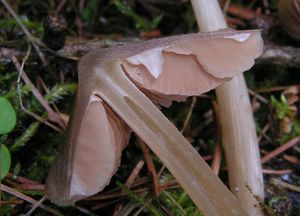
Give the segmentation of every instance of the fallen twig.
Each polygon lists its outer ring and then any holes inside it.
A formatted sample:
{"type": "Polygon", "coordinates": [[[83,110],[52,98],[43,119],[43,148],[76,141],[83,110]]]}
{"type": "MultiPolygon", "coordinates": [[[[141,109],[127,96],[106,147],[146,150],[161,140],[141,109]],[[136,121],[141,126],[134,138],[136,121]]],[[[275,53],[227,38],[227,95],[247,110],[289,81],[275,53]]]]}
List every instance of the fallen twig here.
{"type": "Polygon", "coordinates": [[[221,123],[220,114],[219,108],[217,103],[214,99],[212,102],[213,106],[214,116],[217,128],[217,131],[215,141],[216,144],[215,145],[214,153],[213,154],[211,167],[215,174],[218,175],[220,170],[222,155],[221,141],[222,133],[221,123]]]}
{"type": "Polygon", "coordinates": [[[254,96],[258,99],[265,104],[268,104],[268,100],[264,97],[255,91],[254,91],[250,89],[248,89],[248,93],[253,96],[254,96]]]}
{"type": "Polygon", "coordinates": [[[149,149],[143,141],[139,138],[138,137],[138,141],[140,145],[142,151],[147,165],[148,170],[151,174],[153,183],[153,187],[155,196],[158,196],[160,191],[158,185],[159,185],[158,181],[158,177],[155,166],[154,165],[151,154],[149,149]]]}
{"type": "MultiPolygon", "coordinates": [[[[96,211],[96,210],[110,206],[113,204],[118,203],[126,198],[123,197],[121,198],[105,202],[101,201],[100,203],[93,206],[91,208],[92,211],[96,211]]],[[[115,207],[116,211],[114,211],[113,216],[117,216],[121,215],[118,213],[124,208],[120,208],[120,209],[115,207]]]]}
{"type": "MultiPolygon", "coordinates": [[[[127,193],[122,191],[117,191],[119,192],[115,192],[107,194],[101,194],[86,198],[84,200],[88,201],[95,200],[102,200],[113,199],[123,197],[128,195],[127,193]]],[[[178,181],[172,180],[170,181],[159,185],[159,190],[162,191],[162,190],[178,188],[179,186],[177,182],[178,181]]],[[[137,193],[143,193],[147,191],[151,191],[151,188],[149,187],[143,187],[145,188],[141,188],[132,190],[132,192],[137,193]]]]}
{"type": "Polygon", "coordinates": [[[289,86],[278,86],[266,88],[264,88],[256,90],[256,92],[261,93],[269,93],[281,91],[287,90],[287,89],[295,87],[296,88],[300,88],[300,85],[291,85],[289,86]]]}
{"type": "Polygon", "coordinates": [[[7,200],[9,201],[3,200],[5,201],[1,200],[0,201],[0,208],[2,204],[3,205],[16,205],[24,203],[24,201],[22,200],[7,200]]]}
{"type": "Polygon", "coordinates": [[[254,19],[258,16],[261,16],[266,17],[262,15],[261,15],[250,9],[233,4],[230,4],[227,9],[226,12],[232,15],[234,15],[243,19],[248,20],[254,19]]]}
{"type": "MultiPolygon", "coordinates": [[[[136,165],[129,176],[125,184],[126,187],[130,189],[135,180],[143,166],[144,166],[145,161],[144,160],[140,160],[136,165]]],[[[118,215],[121,210],[123,207],[123,206],[120,202],[119,204],[115,206],[113,216],[118,215]]],[[[100,208],[99,207],[99,205],[95,206],[94,205],[93,210],[100,208]]],[[[101,207],[103,206],[101,205],[100,205],[101,207]]]]}
{"type": "Polygon", "coordinates": [[[282,175],[287,174],[292,172],[294,170],[289,169],[279,170],[267,169],[263,169],[263,173],[265,174],[278,175],[282,175]]]}
{"type": "Polygon", "coordinates": [[[60,1],[58,6],[57,6],[55,10],[55,14],[59,14],[64,7],[67,2],[67,0],[64,0],[60,1]]]}
{"type": "Polygon", "coordinates": [[[278,179],[273,178],[273,179],[270,180],[270,181],[273,185],[285,188],[289,190],[290,190],[300,193],[300,187],[295,185],[293,185],[289,183],[284,182],[278,179]]]}
{"type": "Polygon", "coordinates": [[[283,158],[287,161],[294,164],[299,165],[300,165],[300,160],[297,158],[293,156],[288,155],[284,154],[286,155],[283,155],[283,158]]]}
{"type": "Polygon", "coordinates": [[[184,133],[188,126],[188,125],[190,122],[194,108],[197,102],[197,98],[198,97],[194,96],[192,97],[192,101],[188,111],[188,114],[187,114],[182,127],[180,131],[182,133],[184,133]]]}
{"type": "Polygon", "coordinates": [[[25,215],[25,216],[29,216],[32,215],[33,212],[46,200],[46,197],[44,196],[35,204],[34,205],[25,215]]]}
{"type": "Polygon", "coordinates": [[[261,158],[261,163],[263,164],[267,162],[271,159],[275,157],[288,149],[294,146],[300,142],[300,136],[298,136],[294,138],[288,142],[274,150],[261,158]]]}
{"type": "MultiPolygon", "coordinates": [[[[38,203],[39,202],[35,200],[30,197],[15,190],[14,189],[7,186],[3,184],[1,184],[1,190],[5,192],[15,196],[30,203],[34,205],[38,203]]],[[[43,209],[53,214],[54,215],[59,216],[63,216],[63,214],[62,214],[56,210],[49,207],[43,204],[39,204],[39,206],[38,207],[43,209]]]]}
{"type": "Polygon", "coordinates": [[[152,201],[152,199],[148,199],[150,200],[147,200],[147,202],[139,208],[133,216],[137,216],[149,205],[152,201]]]}
{"type": "MultiPolygon", "coordinates": [[[[43,123],[44,123],[56,130],[60,132],[66,128],[66,125],[64,121],[60,115],[54,111],[52,109],[49,105],[47,101],[45,100],[41,94],[36,88],[28,77],[23,68],[26,60],[26,57],[24,60],[20,66],[20,64],[15,56],[11,56],[11,59],[19,73],[17,83],[19,86],[21,76],[23,80],[30,87],[33,94],[40,103],[45,109],[48,113],[48,117],[50,121],[57,123],[61,128],[61,129],[53,125],[48,122],[46,122],[41,118],[35,114],[29,111],[23,106],[21,96],[19,93],[20,104],[22,109],[28,114],[32,116],[43,123]]],[[[20,90],[20,87],[17,88],[20,90]]]]}
{"type": "Polygon", "coordinates": [[[263,136],[268,142],[270,142],[271,144],[272,140],[267,136],[266,132],[270,129],[270,125],[268,122],[263,128],[260,133],[258,138],[258,142],[260,142],[263,136]]]}
{"type": "Polygon", "coordinates": [[[140,160],[136,165],[131,173],[128,178],[125,184],[126,187],[129,188],[131,187],[133,183],[140,171],[144,165],[145,162],[142,160],[140,160]]]}
{"type": "Polygon", "coordinates": [[[14,182],[8,181],[11,185],[13,185],[15,189],[26,190],[36,190],[43,191],[45,190],[45,186],[41,184],[27,184],[29,183],[22,184],[18,184],[14,182]]]}
{"type": "Polygon", "coordinates": [[[13,175],[12,173],[8,173],[7,177],[18,182],[22,184],[30,184],[39,185],[43,185],[35,181],[31,180],[27,178],[22,177],[13,175]]]}
{"type": "Polygon", "coordinates": [[[245,27],[246,25],[246,23],[242,20],[237,18],[227,17],[225,18],[227,23],[228,23],[229,27],[236,29],[239,25],[240,26],[245,27]]]}
{"type": "Polygon", "coordinates": [[[221,146],[219,142],[217,142],[215,146],[214,153],[213,155],[211,167],[214,173],[217,175],[219,174],[221,164],[222,154],[221,146]]]}
{"type": "Polygon", "coordinates": [[[75,208],[79,210],[81,212],[89,216],[99,216],[88,209],[84,208],[85,207],[75,206],[75,208]]]}

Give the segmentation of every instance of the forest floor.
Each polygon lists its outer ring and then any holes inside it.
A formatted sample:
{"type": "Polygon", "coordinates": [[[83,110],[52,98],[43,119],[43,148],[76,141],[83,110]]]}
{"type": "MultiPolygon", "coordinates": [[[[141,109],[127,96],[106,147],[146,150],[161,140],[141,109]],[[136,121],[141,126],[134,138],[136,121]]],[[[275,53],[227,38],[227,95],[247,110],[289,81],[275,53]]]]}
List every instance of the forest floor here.
{"type": "MultiPolygon", "coordinates": [[[[79,58],[96,47],[113,47],[136,41],[178,34],[197,32],[197,26],[190,3],[185,0],[168,1],[164,0],[120,0],[36,1],[0,0],[0,115],[1,173],[0,216],[11,215],[58,215],[202,215],[188,196],[158,158],[145,146],[132,137],[129,144],[123,152],[121,166],[104,191],[78,202],[72,207],[58,207],[45,198],[45,182],[51,166],[58,152],[58,146],[64,142],[66,123],[72,110],[77,83],[77,65],[79,58]]],[[[251,70],[245,73],[257,131],[263,170],[265,190],[265,200],[264,205],[269,215],[300,215],[300,135],[299,107],[300,81],[300,45],[298,38],[285,32],[289,23],[279,19],[277,0],[256,1],[252,0],[222,0],[221,2],[229,27],[237,29],[262,29],[265,46],[263,53],[251,70]]],[[[212,91],[198,97],[192,97],[181,103],[174,102],[171,107],[162,109],[163,113],[168,117],[192,144],[209,165],[219,160],[218,176],[228,186],[227,166],[224,153],[215,154],[218,129],[214,119],[214,110],[212,105],[216,100],[216,94],[212,91]]]]}

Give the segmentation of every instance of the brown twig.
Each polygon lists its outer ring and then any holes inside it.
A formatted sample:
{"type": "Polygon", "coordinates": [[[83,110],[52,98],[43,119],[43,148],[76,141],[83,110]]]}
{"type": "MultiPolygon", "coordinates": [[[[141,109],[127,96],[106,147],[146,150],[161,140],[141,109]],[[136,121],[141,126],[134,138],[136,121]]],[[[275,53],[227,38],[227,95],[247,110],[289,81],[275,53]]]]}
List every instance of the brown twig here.
{"type": "Polygon", "coordinates": [[[300,160],[297,158],[293,156],[288,155],[284,154],[286,155],[283,155],[283,158],[287,161],[294,164],[299,165],[300,165],[300,160]]]}
{"type": "MultiPolygon", "coordinates": [[[[1,190],[12,195],[17,197],[30,203],[34,205],[38,203],[39,202],[35,200],[30,197],[15,190],[14,189],[7,186],[3,184],[1,184],[1,190]]],[[[43,204],[40,204],[38,207],[43,209],[53,214],[54,215],[59,216],[63,216],[63,214],[62,214],[56,210],[49,207],[43,204]]]]}
{"type": "Polygon", "coordinates": [[[7,182],[11,184],[13,186],[14,186],[15,189],[26,190],[38,190],[43,191],[45,190],[45,186],[41,184],[34,184],[28,183],[20,184],[7,180],[7,182]]]}
{"type": "Polygon", "coordinates": [[[300,193],[300,187],[295,185],[290,184],[282,181],[278,179],[273,178],[272,180],[271,178],[271,183],[275,185],[276,186],[282,187],[287,189],[290,190],[300,193]]]}
{"type": "Polygon", "coordinates": [[[212,160],[211,167],[214,173],[217,175],[219,174],[221,164],[222,154],[221,146],[219,142],[217,142],[214,149],[214,152],[212,160]]]}
{"type": "MultiPolygon", "coordinates": [[[[110,206],[115,203],[117,203],[125,199],[124,197],[122,198],[121,198],[105,202],[102,201],[102,202],[91,207],[92,212],[93,211],[97,211],[96,210],[110,206]]],[[[115,207],[116,210],[114,211],[113,216],[119,216],[120,214],[120,210],[121,212],[123,208],[118,209],[118,208],[115,207]]]]}
{"type": "Polygon", "coordinates": [[[15,186],[14,187],[14,188],[22,190],[36,190],[43,191],[45,190],[45,186],[40,184],[18,184],[11,182],[11,185],[15,186]]]}
{"type": "MultiPolygon", "coordinates": [[[[24,58],[20,66],[19,62],[17,61],[15,56],[14,55],[10,56],[10,59],[15,63],[15,67],[17,68],[19,73],[18,76],[17,83],[18,97],[20,106],[23,111],[30,116],[54,129],[60,132],[61,132],[61,129],[60,129],[46,120],[42,118],[34,113],[30,111],[23,106],[22,98],[21,83],[21,76],[24,80],[25,77],[25,83],[31,87],[34,85],[30,82],[31,83],[26,83],[26,81],[30,81],[26,75],[23,69],[26,62],[29,57],[31,49],[31,48],[30,44],[29,47],[24,58]]],[[[33,88],[32,91],[35,91],[33,88]]]]}
{"type": "Polygon", "coordinates": [[[55,14],[57,14],[61,12],[61,11],[64,7],[67,2],[67,0],[63,0],[59,2],[59,4],[55,10],[55,14]]]}
{"type": "Polygon", "coordinates": [[[287,174],[292,172],[294,170],[289,169],[281,170],[265,169],[263,169],[263,173],[265,174],[278,175],[282,175],[287,174]]]}
{"type": "Polygon", "coordinates": [[[231,1],[232,0],[226,0],[223,6],[223,13],[226,13],[228,9],[229,5],[230,7],[231,1]]]}
{"type": "Polygon", "coordinates": [[[256,90],[256,92],[261,93],[270,93],[274,92],[283,91],[290,88],[297,87],[295,88],[300,88],[300,85],[291,85],[289,86],[278,86],[266,88],[264,88],[256,90]]]}
{"type": "Polygon", "coordinates": [[[274,150],[261,158],[261,163],[263,164],[267,162],[271,159],[275,157],[288,149],[294,146],[300,142],[300,136],[298,136],[294,138],[288,142],[274,150]]]}
{"type": "Polygon", "coordinates": [[[83,36],[83,22],[81,16],[85,3],[85,0],[80,0],[76,6],[74,4],[75,16],[75,22],[77,29],[78,36],[81,37],[83,36]]]}
{"type": "Polygon", "coordinates": [[[89,216],[99,216],[88,209],[84,208],[85,207],[75,206],[75,208],[79,210],[81,212],[89,216]]]}
{"type": "Polygon", "coordinates": [[[188,126],[188,125],[190,122],[194,108],[197,102],[197,98],[198,97],[194,96],[192,97],[192,101],[187,114],[184,122],[182,127],[180,131],[182,133],[184,133],[188,126]]]}
{"type": "Polygon", "coordinates": [[[25,215],[25,216],[29,216],[32,215],[33,212],[46,200],[46,196],[43,196],[37,203],[33,205],[33,206],[25,215]]]}
{"type": "Polygon", "coordinates": [[[266,135],[266,132],[270,129],[270,125],[268,122],[263,128],[260,133],[258,138],[258,142],[260,142],[263,136],[268,142],[272,143],[271,142],[273,141],[266,135]]]}
{"type": "Polygon", "coordinates": [[[18,182],[22,184],[28,184],[43,185],[39,183],[34,181],[27,178],[22,177],[13,175],[12,173],[8,173],[7,177],[18,182]]]}
{"type": "Polygon", "coordinates": [[[233,28],[235,29],[239,27],[237,26],[245,27],[246,25],[246,23],[242,20],[237,18],[227,17],[225,18],[227,23],[228,23],[229,27],[233,28]]]}
{"type": "Polygon", "coordinates": [[[0,199],[0,208],[2,204],[3,205],[16,205],[24,203],[24,201],[22,200],[15,200],[1,201],[0,199]]]}
{"type": "Polygon", "coordinates": [[[125,184],[125,185],[127,188],[131,188],[132,185],[134,181],[138,175],[140,171],[144,165],[145,162],[142,160],[140,160],[136,165],[131,173],[128,178],[125,184]]]}
{"type": "Polygon", "coordinates": [[[257,18],[264,19],[268,19],[268,17],[250,9],[233,4],[230,4],[228,7],[227,12],[232,15],[239,17],[246,20],[252,20],[257,18]]]}
{"type": "Polygon", "coordinates": [[[142,185],[147,183],[151,181],[151,179],[147,176],[143,177],[142,177],[135,179],[135,180],[131,186],[131,188],[134,188],[142,185]]]}
{"type": "Polygon", "coordinates": [[[203,160],[207,161],[212,160],[212,155],[209,155],[201,157],[203,158],[203,160]]]}
{"type": "MultiPolygon", "coordinates": [[[[114,193],[96,195],[91,197],[89,197],[85,199],[86,201],[97,200],[104,200],[118,198],[123,197],[128,195],[127,193],[122,191],[117,191],[119,192],[112,192],[114,193]]],[[[159,189],[160,191],[168,189],[178,188],[179,187],[177,181],[173,180],[170,181],[159,185],[159,189]]],[[[149,191],[151,191],[151,188],[149,187],[143,187],[145,188],[140,188],[132,190],[135,193],[143,193],[149,191]]]]}
{"type": "Polygon", "coordinates": [[[218,105],[216,101],[214,99],[212,102],[214,114],[216,125],[217,125],[216,130],[217,130],[216,134],[215,143],[216,143],[212,159],[212,162],[211,167],[215,174],[218,175],[220,169],[222,156],[221,140],[222,134],[221,121],[220,117],[220,113],[218,105]]]}
{"type": "MultiPolygon", "coordinates": [[[[134,181],[140,172],[140,171],[144,165],[144,160],[140,160],[136,165],[129,176],[125,184],[125,185],[127,188],[131,188],[131,187],[134,182],[134,181]]],[[[121,204],[115,206],[113,215],[115,216],[119,214],[119,213],[123,207],[123,205],[121,204]]],[[[95,206],[94,210],[99,208],[99,205],[98,205],[96,206],[95,206]]]]}
{"type": "Polygon", "coordinates": [[[255,91],[254,91],[250,89],[248,89],[248,93],[253,96],[254,96],[262,102],[262,103],[267,104],[268,104],[268,100],[264,97],[255,91]]]}
{"type": "Polygon", "coordinates": [[[22,77],[23,81],[30,87],[33,94],[40,103],[45,109],[48,113],[48,117],[50,121],[57,123],[61,128],[62,129],[60,129],[53,125],[47,122],[47,123],[37,115],[32,113],[25,108],[22,103],[22,100],[20,100],[20,104],[22,109],[28,114],[32,115],[35,118],[46,124],[56,130],[60,132],[66,128],[66,125],[61,116],[54,111],[52,109],[47,102],[36,88],[28,77],[26,73],[23,68],[24,68],[25,61],[22,62],[22,67],[15,56],[11,56],[11,59],[19,73],[19,74],[17,82],[18,86],[20,82],[20,77],[22,77]]]}
{"type": "Polygon", "coordinates": [[[152,201],[152,199],[147,200],[139,209],[138,209],[134,215],[134,216],[138,216],[152,201]]]}
{"type": "Polygon", "coordinates": [[[158,30],[154,31],[150,31],[146,32],[144,31],[140,32],[140,37],[143,38],[148,38],[146,39],[158,37],[161,35],[161,32],[158,30]]]}
{"type": "Polygon", "coordinates": [[[153,187],[155,196],[158,196],[160,191],[159,190],[159,186],[158,188],[159,183],[158,182],[158,178],[155,166],[154,165],[150,151],[146,144],[139,138],[138,137],[138,141],[140,145],[142,151],[147,165],[148,170],[151,174],[153,183],[153,187]]]}

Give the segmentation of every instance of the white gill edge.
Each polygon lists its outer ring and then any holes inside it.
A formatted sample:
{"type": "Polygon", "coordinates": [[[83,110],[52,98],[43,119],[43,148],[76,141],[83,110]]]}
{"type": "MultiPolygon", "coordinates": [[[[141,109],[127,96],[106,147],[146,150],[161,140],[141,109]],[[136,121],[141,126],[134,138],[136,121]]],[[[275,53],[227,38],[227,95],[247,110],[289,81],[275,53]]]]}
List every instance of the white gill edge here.
{"type": "MultiPolygon", "coordinates": [[[[140,64],[144,65],[153,77],[157,79],[160,75],[162,72],[163,61],[162,50],[166,50],[169,48],[164,47],[160,47],[158,48],[150,49],[133,56],[127,58],[127,61],[134,65],[138,65],[140,64]]],[[[250,37],[251,33],[239,33],[241,34],[237,34],[226,36],[222,38],[231,39],[240,42],[244,42],[250,37]]],[[[188,54],[186,53],[181,53],[184,54],[188,54]]]]}

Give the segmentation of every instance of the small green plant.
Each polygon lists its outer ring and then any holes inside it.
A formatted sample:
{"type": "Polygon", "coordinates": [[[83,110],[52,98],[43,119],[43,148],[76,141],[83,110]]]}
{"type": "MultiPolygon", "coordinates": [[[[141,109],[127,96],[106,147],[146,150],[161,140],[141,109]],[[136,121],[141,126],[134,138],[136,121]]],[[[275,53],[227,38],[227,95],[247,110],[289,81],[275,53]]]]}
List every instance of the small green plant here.
{"type": "Polygon", "coordinates": [[[140,16],[134,12],[132,8],[124,1],[120,0],[114,0],[113,3],[117,8],[120,12],[132,18],[135,23],[135,25],[138,30],[147,31],[151,31],[155,30],[161,21],[163,17],[162,15],[156,17],[152,20],[148,20],[147,18],[140,16]]]}
{"type": "Polygon", "coordinates": [[[1,174],[0,179],[2,180],[6,176],[9,171],[11,163],[11,158],[10,153],[6,146],[5,145],[1,145],[0,153],[1,151],[0,158],[1,174]]]}
{"type": "Polygon", "coordinates": [[[50,91],[46,94],[45,98],[49,104],[53,104],[57,102],[62,99],[63,99],[63,97],[69,94],[73,94],[75,92],[77,85],[76,83],[63,83],[65,84],[56,85],[52,87],[50,91]]]}
{"type": "MultiPolygon", "coordinates": [[[[39,35],[41,35],[43,32],[43,27],[41,23],[35,22],[30,20],[25,17],[26,18],[21,18],[21,20],[22,24],[30,30],[35,32],[39,35]]],[[[12,29],[18,27],[18,25],[15,19],[11,18],[6,18],[8,19],[4,19],[0,20],[0,27],[1,29],[5,29],[7,30],[12,29]]]]}
{"type": "Polygon", "coordinates": [[[89,1],[88,1],[82,12],[82,19],[86,22],[91,22],[93,18],[93,16],[94,18],[99,10],[99,7],[101,3],[101,1],[95,0],[91,0],[89,1]]]}
{"type": "Polygon", "coordinates": [[[283,133],[281,137],[279,138],[279,142],[282,144],[295,137],[300,135],[300,126],[299,122],[295,119],[295,114],[293,110],[287,100],[285,96],[282,94],[280,98],[281,99],[277,99],[273,96],[271,96],[271,104],[274,109],[275,109],[276,117],[281,123],[281,127],[284,127],[284,125],[289,124],[291,128],[288,133],[283,133]],[[288,118],[288,123],[286,121],[288,118]]]}
{"type": "Polygon", "coordinates": [[[134,203],[138,205],[145,205],[145,209],[151,213],[151,215],[156,216],[164,216],[165,214],[150,201],[152,201],[150,197],[145,193],[141,194],[137,194],[131,190],[129,189],[121,183],[119,182],[117,182],[117,186],[124,192],[128,195],[129,199],[134,203]],[[146,205],[144,204],[149,203],[146,205]]]}
{"type": "Polygon", "coordinates": [[[276,117],[281,120],[285,117],[292,117],[293,114],[289,107],[289,105],[283,93],[278,101],[272,94],[271,99],[271,103],[274,108],[275,108],[276,112],[276,117]]]}
{"type": "MultiPolygon", "coordinates": [[[[10,133],[8,132],[12,131],[16,124],[16,115],[14,110],[10,102],[5,98],[4,97],[0,97],[0,111],[1,109],[0,116],[0,135],[3,134],[10,133]]],[[[0,145],[0,179],[2,180],[6,176],[9,171],[11,164],[11,158],[10,153],[8,149],[5,145],[1,144],[0,145]]]]}
{"type": "Polygon", "coordinates": [[[203,215],[194,204],[187,194],[181,189],[175,189],[177,190],[165,191],[161,192],[160,196],[159,197],[160,202],[165,206],[171,211],[173,215],[180,216],[201,216],[203,215]]]}

